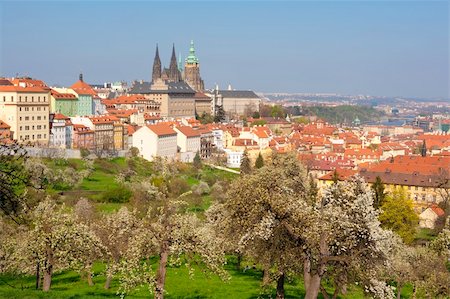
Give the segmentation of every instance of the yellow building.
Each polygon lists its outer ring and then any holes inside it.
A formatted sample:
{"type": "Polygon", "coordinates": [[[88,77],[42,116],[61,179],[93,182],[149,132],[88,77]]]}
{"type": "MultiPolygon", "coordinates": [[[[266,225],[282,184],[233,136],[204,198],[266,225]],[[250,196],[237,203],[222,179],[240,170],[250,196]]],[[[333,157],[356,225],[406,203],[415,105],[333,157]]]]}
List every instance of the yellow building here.
{"type": "Polygon", "coordinates": [[[42,144],[47,145],[49,140],[49,115],[50,89],[41,81],[37,80],[33,80],[27,79],[2,80],[2,85],[0,85],[0,119],[4,121],[10,125],[11,134],[13,139],[21,143],[25,143],[42,144]]]}

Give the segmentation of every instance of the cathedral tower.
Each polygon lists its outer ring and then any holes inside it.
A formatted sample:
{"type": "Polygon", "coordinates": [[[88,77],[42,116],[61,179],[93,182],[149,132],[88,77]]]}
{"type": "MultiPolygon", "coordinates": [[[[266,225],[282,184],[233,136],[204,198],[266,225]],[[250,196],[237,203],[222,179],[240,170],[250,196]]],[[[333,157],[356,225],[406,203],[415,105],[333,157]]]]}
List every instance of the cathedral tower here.
{"type": "Polygon", "coordinates": [[[185,82],[189,84],[194,90],[199,91],[203,91],[204,89],[204,85],[203,81],[200,76],[199,61],[195,54],[194,42],[192,40],[191,43],[188,57],[186,58],[185,63],[184,78],[185,82]]]}
{"type": "Polygon", "coordinates": [[[156,47],[156,52],[154,60],[152,76],[152,82],[155,82],[156,80],[161,78],[161,61],[159,56],[158,45],[156,47]]]}
{"type": "Polygon", "coordinates": [[[168,80],[172,82],[180,82],[181,80],[181,74],[178,68],[177,60],[176,58],[174,45],[173,44],[172,55],[168,72],[168,80]]]}

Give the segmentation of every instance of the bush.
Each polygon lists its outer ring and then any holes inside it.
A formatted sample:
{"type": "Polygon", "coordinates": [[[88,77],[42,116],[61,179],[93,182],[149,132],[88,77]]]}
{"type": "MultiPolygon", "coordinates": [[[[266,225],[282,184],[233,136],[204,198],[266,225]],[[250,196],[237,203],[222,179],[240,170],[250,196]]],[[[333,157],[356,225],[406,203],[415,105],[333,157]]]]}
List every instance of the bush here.
{"type": "Polygon", "coordinates": [[[80,148],[80,154],[82,158],[87,158],[85,157],[89,156],[90,152],[88,149],[84,148],[80,148]]]}
{"type": "Polygon", "coordinates": [[[120,186],[111,189],[105,192],[102,197],[104,201],[114,203],[124,203],[128,202],[132,194],[131,190],[130,190],[124,186],[120,186]]]}
{"type": "Polygon", "coordinates": [[[202,181],[199,184],[192,186],[192,190],[194,194],[199,196],[209,194],[210,190],[210,189],[207,183],[202,181]]]}
{"type": "Polygon", "coordinates": [[[189,191],[190,187],[186,180],[178,177],[176,177],[172,179],[170,185],[170,191],[174,196],[178,196],[188,191],[189,191]]]}

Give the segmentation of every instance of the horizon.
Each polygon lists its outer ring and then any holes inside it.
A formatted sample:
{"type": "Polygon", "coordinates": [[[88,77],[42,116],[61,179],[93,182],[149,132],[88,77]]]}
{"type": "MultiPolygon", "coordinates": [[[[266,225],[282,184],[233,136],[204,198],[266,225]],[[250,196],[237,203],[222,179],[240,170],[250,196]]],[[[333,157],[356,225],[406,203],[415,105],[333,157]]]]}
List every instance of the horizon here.
{"type": "Polygon", "coordinates": [[[232,2],[119,2],[97,1],[88,2],[2,1],[0,5],[1,22],[0,75],[8,77],[19,75],[40,79],[51,85],[69,86],[77,81],[80,71],[90,84],[121,81],[150,80],[155,48],[158,43],[162,65],[168,67],[173,42],[178,56],[181,52],[183,61],[188,52],[190,40],[194,40],[202,77],[208,90],[217,84],[225,90],[230,83],[234,89],[251,90],[260,93],[294,93],[354,95],[424,98],[450,98],[449,84],[448,23],[449,5],[447,1],[345,2],[232,2]]]}

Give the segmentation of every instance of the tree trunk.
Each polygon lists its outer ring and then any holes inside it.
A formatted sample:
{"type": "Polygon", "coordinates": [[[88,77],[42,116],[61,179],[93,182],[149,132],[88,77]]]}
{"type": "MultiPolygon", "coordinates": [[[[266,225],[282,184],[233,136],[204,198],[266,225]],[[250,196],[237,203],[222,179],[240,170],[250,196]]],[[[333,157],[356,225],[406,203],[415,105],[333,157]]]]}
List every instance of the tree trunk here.
{"type": "Polygon", "coordinates": [[[307,258],[305,258],[304,263],[304,281],[305,291],[307,292],[309,284],[310,284],[311,277],[310,272],[311,271],[310,264],[310,260],[307,258]]]}
{"type": "Polygon", "coordinates": [[[161,246],[160,257],[159,266],[157,275],[157,279],[154,298],[157,299],[163,299],[164,297],[164,290],[166,274],[166,267],[168,259],[169,251],[169,245],[167,241],[164,241],[161,246]]]}
{"type": "Polygon", "coordinates": [[[317,274],[315,274],[311,276],[309,285],[308,285],[305,297],[305,299],[316,299],[318,295],[320,289],[321,277],[317,274]]]}
{"type": "Polygon", "coordinates": [[[320,285],[320,289],[321,293],[324,298],[325,299],[329,299],[329,295],[325,289],[322,285],[320,285]]]}
{"type": "Polygon", "coordinates": [[[283,299],[285,298],[284,283],[285,277],[284,273],[281,273],[277,281],[277,291],[276,298],[279,299],[283,299]]]}
{"type": "Polygon", "coordinates": [[[112,278],[112,275],[109,275],[108,273],[104,287],[104,289],[109,289],[110,287],[111,282],[112,278]]]}
{"type": "Polygon", "coordinates": [[[92,279],[92,275],[91,271],[88,271],[87,274],[87,278],[88,284],[89,286],[93,286],[94,284],[93,280],[92,279]]]}
{"type": "Polygon", "coordinates": [[[52,272],[52,267],[51,264],[46,270],[45,268],[44,273],[43,290],[44,292],[48,292],[49,291],[51,286],[52,272]]]}
{"type": "Polygon", "coordinates": [[[397,299],[400,299],[401,297],[401,295],[402,285],[398,283],[397,286],[397,299]]]}
{"type": "Polygon", "coordinates": [[[40,273],[40,265],[38,261],[36,264],[36,289],[40,289],[40,282],[41,278],[40,273]]]}
{"type": "Polygon", "coordinates": [[[237,253],[237,260],[236,269],[239,270],[241,269],[242,255],[241,253],[237,253]]]}
{"type": "Polygon", "coordinates": [[[50,246],[46,246],[46,251],[47,259],[45,264],[45,268],[43,272],[44,276],[43,285],[43,291],[48,293],[49,289],[50,291],[53,268],[53,252],[50,246]]]}
{"type": "Polygon", "coordinates": [[[265,266],[263,270],[263,284],[266,285],[270,283],[270,272],[269,268],[265,266]]]}

